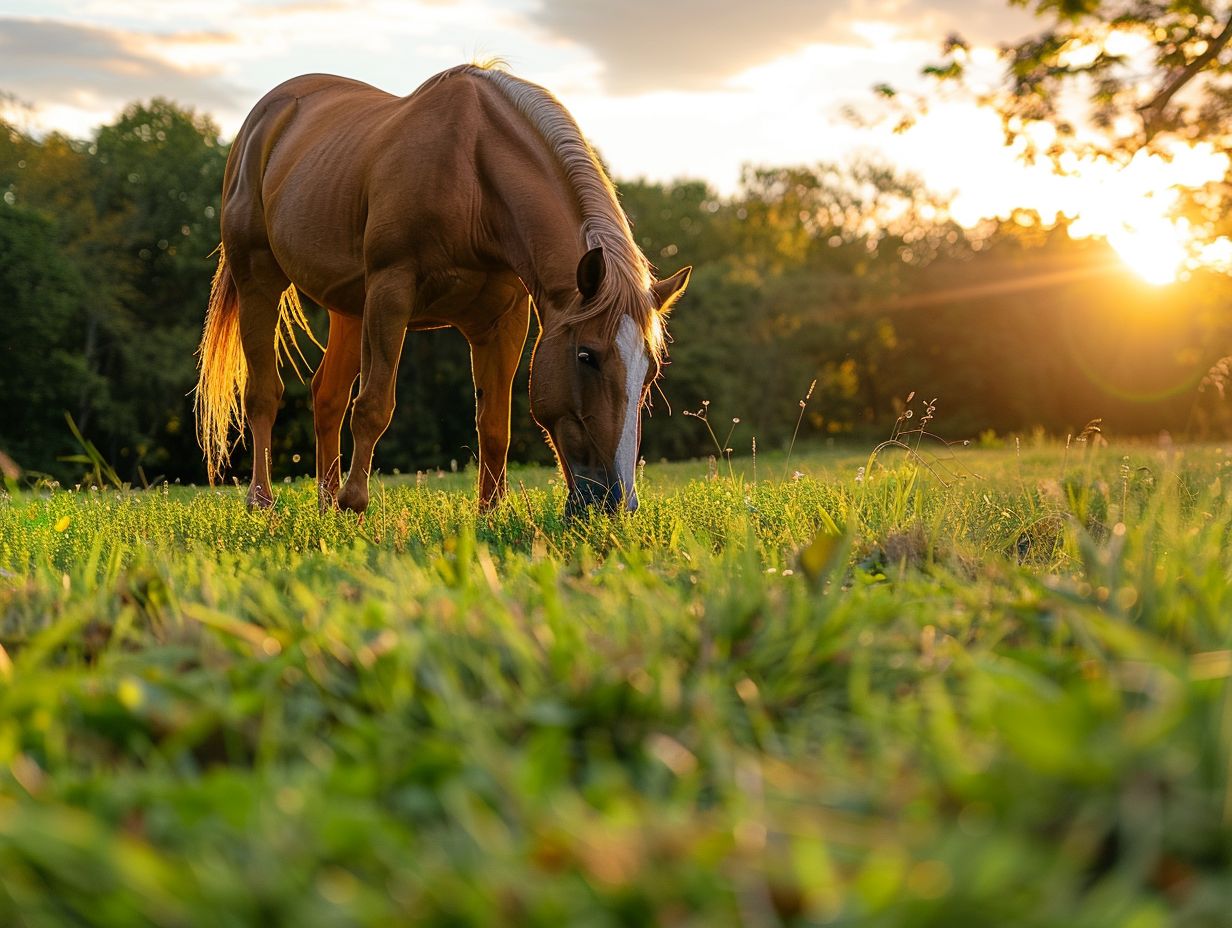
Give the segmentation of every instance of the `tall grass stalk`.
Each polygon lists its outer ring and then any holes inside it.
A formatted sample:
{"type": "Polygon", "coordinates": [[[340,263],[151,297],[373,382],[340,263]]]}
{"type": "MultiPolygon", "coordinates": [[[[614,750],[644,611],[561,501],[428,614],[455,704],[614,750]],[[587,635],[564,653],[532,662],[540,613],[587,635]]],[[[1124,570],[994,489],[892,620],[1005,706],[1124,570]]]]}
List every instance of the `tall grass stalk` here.
{"type": "Polygon", "coordinates": [[[805,396],[799,402],[799,412],[791,440],[786,455],[782,480],[786,481],[790,473],[790,463],[807,405],[812,396],[817,382],[815,377],[810,384],[805,396]]]}

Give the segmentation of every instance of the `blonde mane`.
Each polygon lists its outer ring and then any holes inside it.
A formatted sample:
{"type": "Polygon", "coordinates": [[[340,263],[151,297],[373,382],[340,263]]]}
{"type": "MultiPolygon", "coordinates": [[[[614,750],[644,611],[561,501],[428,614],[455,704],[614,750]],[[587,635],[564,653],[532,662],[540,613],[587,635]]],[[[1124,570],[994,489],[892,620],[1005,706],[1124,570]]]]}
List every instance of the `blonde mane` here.
{"type": "Polygon", "coordinates": [[[602,317],[608,336],[613,338],[623,316],[629,315],[642,332],[652,358],[660,360],[665,352],[665,334],[649,290],[652,280],[650,264],[635,243],[627,216],[618,202],[616,191],[596,155],[565,107],[548,90],[499,69],[499,62],[458,66],[447,74],[463,73],[487,79],[531,123],[558,159],[576,196],[582,215],[581,233],[586,250],[602,246],[607,270],[597,295],[569,321],[576,322],[602,317]]]}

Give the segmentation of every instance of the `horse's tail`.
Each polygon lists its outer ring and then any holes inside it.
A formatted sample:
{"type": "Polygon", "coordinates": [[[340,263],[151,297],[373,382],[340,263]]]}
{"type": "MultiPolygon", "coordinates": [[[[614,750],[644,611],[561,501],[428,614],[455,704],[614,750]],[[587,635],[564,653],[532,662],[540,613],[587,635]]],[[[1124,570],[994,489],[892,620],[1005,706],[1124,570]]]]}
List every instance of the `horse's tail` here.
{"type": "Polygon", "coordinates": [[[240,340],[238,292],[223,249],[220,245],[218,266],[213,279],[203,335],[198,352],[199,378],[195,393],[196,422],[198,441],[204,453],[209,481],[213,483],[228,463],[231,447],[229,440],[232,426],[242,431],[245,419],[244,394],[248,371],[240,340]]]}

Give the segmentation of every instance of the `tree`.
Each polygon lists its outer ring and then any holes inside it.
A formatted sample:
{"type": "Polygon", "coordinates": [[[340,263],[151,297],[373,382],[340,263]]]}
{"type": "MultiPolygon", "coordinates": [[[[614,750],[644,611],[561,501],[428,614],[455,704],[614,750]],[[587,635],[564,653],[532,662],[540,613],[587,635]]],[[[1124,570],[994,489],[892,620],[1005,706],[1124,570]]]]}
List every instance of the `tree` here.
{"type": "MultiPolygon", "coordinates": [[[[226,151],[211,120],[164,100],[129,106],[113,124],[101,128],[91,141],[73,140],[57,134],[38,139],[0,122],[0,195],[7,206],[44,219],[44,247],[70,266],[79,284],[65,292],[77,303],[70,335],[78,375],[65,380],[56,405],[43,406],[38,431],[43,438],[67,436],[63,415],[68,411],[124,477],[134,480],[163,473],[194,477],[199,473],[192,427],[190,393],[194,380],[194,355],[213,269],[212,252],[217,243],[217,212],[226,151]]],[[[39,460],[30,466],[68,476],[53,460],[39,460]]]]}
{"type": "Polygon", "coordinates": [[[0,307],[0,395],[6,398],[0,418],[0,447],[26,469],[41,471],[56,470],[53,461],[74,450],[61,411],[73,408],[83,384],[102,387],[85,367],[78,336],[85,299],[85,283],[73,263],[62,253],[53,223],[33,211],[0,201],[0,307]],[[59,429],[46,428],[48,415],[59,418],[59,429]]]}
{"type": "Polygon", "coordinates": [[[158,97],[150,102],[130,105],[115,122],[100,129],[90,150],[94,209],[110,223],[108,249],[119,266],[120,279],[113,282],[118,300],[106,320],[98,320],[102,332],[98,363],[125,401],[108,424],[112,437],[105,447],[120,472],[134,475],[139,466],[152,477],[195,452],[190,392],[194,381],[194,356],[215,263],[211,255],[217,244],[217,217],[227,150],[212,119],[158,97]]]}
{"type": "Polygon", "coordinates": [[[696,183],[621,185],[638,241],[650,256],[668,255],[697,265],[687,299],[670,322],[673,343],[663,388],[676,414],[668,420],[662,403],[644,427],[644,451],[649,458],[713,452],[706,429],[679,421],[682,410],[698,411],[703,401],[721,439],[736,416],[742,420],[733,440],[745,447],[754,433],[763,449],[789,442],[799,410],[798,402],[815,378],[819,384],[809,415],[808,430],[830,435],[867,427],[892,408],[883,370],[892,363],[896,344],[893,325],[881,307],[923,266],[946,252],[968,253],[965,240],[947,217],[943,206],[915,180],[874,163],[746,169],[737,195],[725,200],[696,183]]]}
{"type": "MultiPolygon", "coordinates": [[[[989,81],[985,69],[971,66],[978,58],[961,35],[951,34],[942,44],[942,60],[924,68],[924,74],[938,80],[937,90],[952,98],[954,89],[999,114],[1007,143],[1027,164],[1046,158],[1058,174],[1093,180],[1117,175],[1129,184],[1154,183],[1152,198],[1124,199],[1083,216],[1086,234],[1106,235],[1126,260],[1154,283],[1197,268],[1232,271],[1232,159],[1226,156],[1232,136],[1232,50],[1232,2],[1222,0],[1006,0],[1010,5],[1030,8],[1044,25],[1040,31],[1001,47],[999,73],[989,81]],[[1160,189],[1158,178],[1170,170],[1172,181],[1160,189]]],[[[896,131],[908,130],[932,105],[933,93],[903,95],[884,83],[874,88],[898,119],[896,131]]]]}
{"type": "MultiPolygon", "coordinates": [[[[1045,24],[1043,31],[1002,47],[1003,81],[984,98],[999,111],[1011,136],[1020,136],[1032,122],[1047,122],[1057,130],[1059,148],[1077,145],[1088,151],[1120,158],[1167,138],[1223,141],[1232,129],[1232,90],[1224,79],[1232,68],[1232,55],[1225,53],[1232,34],[1232,4],[1199,0],[1009,0],[1012,5],[1029,7],[1045,24]],[[1083,132],[1083,123],[1074,116],[1085,117],[1089,126],[1099,130],[1097,136],[1083,132]]],[[[925,69],[926,74],[947,80],[966,78],[969,47],[961,36],[951,35],[943,44],[944,60],[925,69]]]]}

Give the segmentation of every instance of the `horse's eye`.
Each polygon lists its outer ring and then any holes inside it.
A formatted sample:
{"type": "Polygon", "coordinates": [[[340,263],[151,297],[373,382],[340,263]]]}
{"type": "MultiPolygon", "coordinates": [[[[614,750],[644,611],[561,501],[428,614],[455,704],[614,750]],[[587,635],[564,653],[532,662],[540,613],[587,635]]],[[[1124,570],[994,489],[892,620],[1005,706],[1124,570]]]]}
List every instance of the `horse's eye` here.
{"type": "Polygon", "coordinates": [[[577,354],[577,360],[583,364],[592,368],[598,371],[599,366],[598,355],[593,349],[583,347],[578,349],[577,354]]]}

